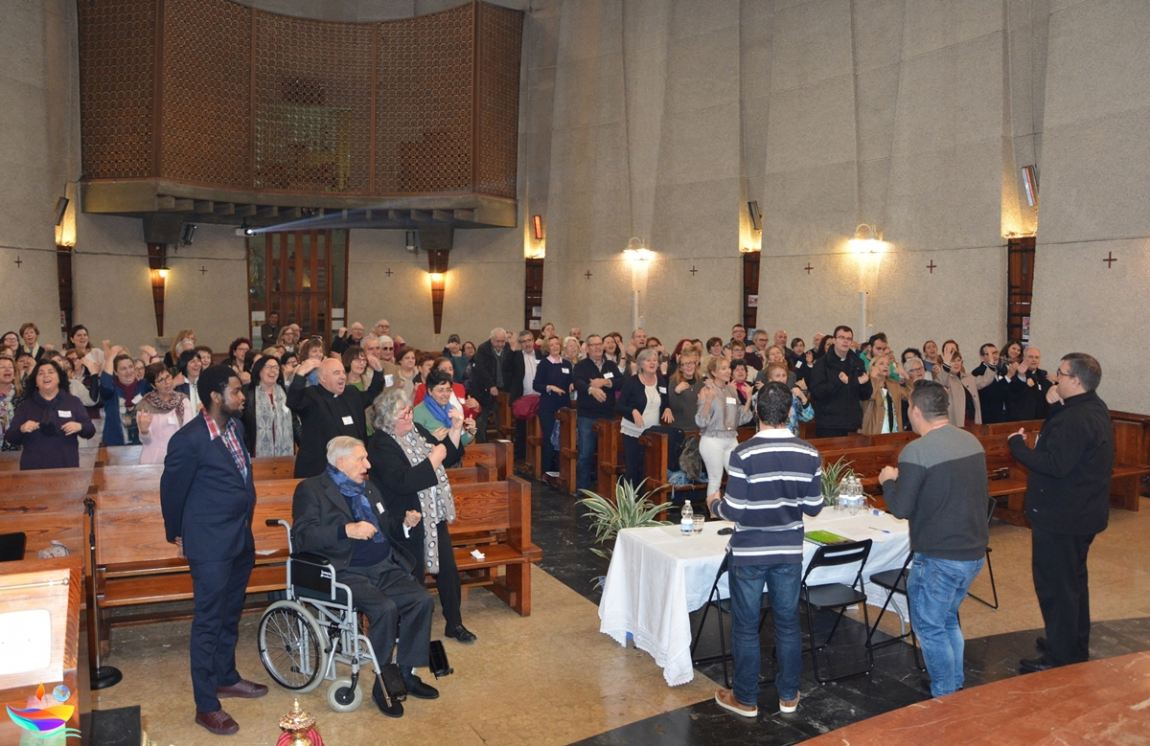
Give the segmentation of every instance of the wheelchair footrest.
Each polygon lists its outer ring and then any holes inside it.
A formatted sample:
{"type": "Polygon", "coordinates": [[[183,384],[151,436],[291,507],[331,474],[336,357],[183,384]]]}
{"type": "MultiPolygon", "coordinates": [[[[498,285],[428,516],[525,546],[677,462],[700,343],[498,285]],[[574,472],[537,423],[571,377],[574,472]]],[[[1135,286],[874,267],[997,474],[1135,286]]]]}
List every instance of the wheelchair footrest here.
{"type": "Polygon", "coordinates": [[[447,654],[443,642],[439,640],[430,641],[429,652],[429,668],[437,680],[438,679],[453,673],[453,669],[449,664],[447,654]]]}

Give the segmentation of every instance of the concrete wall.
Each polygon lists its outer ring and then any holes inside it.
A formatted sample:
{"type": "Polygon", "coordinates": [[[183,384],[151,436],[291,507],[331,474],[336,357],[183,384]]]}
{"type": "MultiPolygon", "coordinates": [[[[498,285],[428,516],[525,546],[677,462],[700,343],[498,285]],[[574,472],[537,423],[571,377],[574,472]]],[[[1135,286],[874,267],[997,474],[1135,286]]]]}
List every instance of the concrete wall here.
{"type": "MultiPolygon", "coordinates": [[[[544,0],[503,4],[527,9],[521,77],[519,229],[458,231],[448,279],[442,337],[432,329],[425,256],[404,252],[402,232],[353,230],[350,240],[349,319],[387,318],[411,343],[432,348],[452,331],[479,342],[493,325],[521,326],[524,251],[546,249],[544,320],[626,332],[631,322],[631,268],[620,257],[629,237],[639,236],[657,253],[640,299],[645,326],[665,340],[725,332],[740,315],[741,246],[762,247],[760,325],[808,337],[844,321],[859,334],[883,328],[897,348],[955,336],[971,358],[981,341],[1001,341],[1006,329],[1006,234],[1039,231],[1033,335],[1051,369],[1058,355],[1076,348],[1098,353],[1106,371],[1102,392],[1113,406],[1150,412],[1135,337],[1148,319],[1137,298],[1149,280],[1150,67],[1141,42],[1150,35],[1150,6],[1140,0],[544,0]],[[889,242],[888,251],[865,267],[845,244],[858,223],[876,224],[889,242]],[[1038,164],[1042,188],[1041,217],[1021,195],[1018,168],[1038,164]],[[545,246],[536,246],[525,235],[530,214],[543,214],[547,230],[545,246]],[[761,234],[750,229],[745,203],[757,199],[764,216],[761,234]],[[868,329],[860,329],[860,291],[867,291],[868,329]]],[[[33,319],[47,330],[57,318],[51,208],[66,184],[79,178],[73,5],[66,0],[11,4],[0,29],[0,293],[4,294],[3,329],[33,319]]],[[[93,327],[95,338],[152,341],[155,335],[143,242],[138,222],[80,215],[76,256],[77,318],[93,327]]],[[[195,244],[173,257],[167,307],[167,333],[189,324],[213,347],[246,330],[244,246],[228,229],[201,226],[195,244]]],[[[455,3],[440,0],[251,0],[258,8],[336,20],[373,20],[435,11],[455,3]]]]}

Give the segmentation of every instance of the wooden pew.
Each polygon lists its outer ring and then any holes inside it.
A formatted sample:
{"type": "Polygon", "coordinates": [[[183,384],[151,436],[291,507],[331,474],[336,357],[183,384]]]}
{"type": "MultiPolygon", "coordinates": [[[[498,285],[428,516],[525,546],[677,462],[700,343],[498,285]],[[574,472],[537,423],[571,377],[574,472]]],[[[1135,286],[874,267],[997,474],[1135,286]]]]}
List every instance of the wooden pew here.
{"type": "MultiPolygon", "coordinates": [[[[1012,525],[1025,526],[1029,525],[1025,516],[1024,503],[1027,481],[1027,471],[1013,459],[1005,434],[981,435],[979,440],[985,452],[988,475],[988,490],[991,497],[995,499],[999,506],[996,510],[996,516],[1012,525]]],[[[1034,443],[1034,433],[1030,432],[1027,437],[1030,443],[1034,443]]]]}
{"type": "Polygon", "coordinates": [[[526,421],[526,443],[525,454],[528,470],[534,479],[540,480],[543,474],[542,459],[542,438],[541,427],[538,416],[533,416],[526,421]]]}
{"type": "Polygon", "coordinates": [[[62,469],[23,471],[7,471],[0,474],[0,532],[24,532],[26,536],[25,559],[36,559],[39,551],[48,548],[54,539],[64,545],[72,556],[78,556],[86,566],[88,550],[84,501],[89,491],[92,475],[92,468],[68,468],[62,469]]]}
{"type": "Polygon", "coordinates": [[[874,496],[872,501],[879,507],[886,507],[881,498],[881,488],[877,477],[883,467],[889,465],[896,466],[898,462],[898,455],[901,450],[901,445],[879,445],[840,449],[820,449],[820,454],[824,468],[843,458],[859,476],[865,493],[874,496]]]}
{"type": "Polygon", "coordinates": [[[461,463],[465,467],[481,467],[487,470],[487,481],[496,481],[505,480],[512,476],[513,456],[513,448],[510,440],[497,440],[486,443],[474,443],[466,447],[461,463]]]}
{"type": "Polygon", "coordinates": [[[575,495],[577,491],[577,463],[578,459],[577,438],[577,411],[575,407],[567,407],[559,410],[557,414],[560,430],[559,469],[560,477],[559,481],[561,489],[568,494],[575,495]]]}
{"type": "Polygon", "coordinates": [[[124,446],[100,446],[97,450],[96,466],[111,466],[138,465],[142,449],[142,445],[126,445],[124,446]]]}
{"type": "Polygon", "coordinates": [[[512,413],[510,397],[507,393],[500,391],[498,395],[494,414],[498,417],[496,422],[489,421],[488,429],[489,437],[493,427],[497,433],[496,438],[510,440],[514,437],[515,429],[515,420],[512,413]]]}
{"type": "Polygon", "coordinates": [[[295,456],[282,456],[280,457],[267,457],[255,458],[251,459],[253,480],[257,482],[270,479],[293,478],[295,460],[295,456]]]}
{"type": "MultiPolygon", "coordinates": [[[[187,560],[180,556],[176,546],[166,541],[159,495],[159,481],[163,465],[97,467],[92,474],[95,501],[97,613],[101,615],[101,630],[106,635],[110,622],[123,623],[173,616],[149,610],[109,618],[107,610],[191,599],[192,583],[187,560]]],[[[298,478],[264,480],[256,484],[257,497],[252,527],[257,555],[256,564],[248,584],[248,594],[284,589],[287,536],[282,529],[265,527],[265,518],[290,517],[292,497],[298,478]]]]}
{"type": "Polygon", "coordinates": [[[527,482],[516,477],[501,481],[453,485],[457,519],[451,526],[452,542],[456,561],[463,579],[463,589],[484,585],[523,617],[531,614],[531,564],[542,559],[542,550],[533,544],[531,534],[531,488],[527,482]],[[484,554],[484,559],[477,559],[471,553],[475,548],[484,554]]]}
{"type": "Polygon", "coordinates": [[[625,472],[625,463],[622,447],[622,436],[620,430],[620,417],[597,420],[594,427],[597,434],[597,493],[608,500],[614,501],[617,480],[625,472]]]}

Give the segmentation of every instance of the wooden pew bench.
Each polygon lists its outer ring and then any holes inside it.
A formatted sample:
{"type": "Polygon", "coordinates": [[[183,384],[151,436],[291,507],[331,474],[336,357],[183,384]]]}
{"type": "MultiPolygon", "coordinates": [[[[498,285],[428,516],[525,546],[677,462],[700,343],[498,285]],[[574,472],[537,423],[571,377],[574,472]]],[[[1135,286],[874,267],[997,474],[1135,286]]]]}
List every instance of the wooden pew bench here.
{"type": "Polygon", "coordinates": [[[597,437],[597,493],[609,501],[614,501],[617,480],[625,473],[625,463],[619,417],[597,420],[594,426],[597,437]]]}
{"type": "MultiPolygon", "coordinates": [[[[531,536],[531,487],[525,480],[513,477],[504,481],[453,484],[457,519],[450,527],[456,563],[461,574],[464,591],[472,587],[485,586],[522,616],[531,615],[531,565],[542,559],[542,550],[533,544],[531,536]],[[478,560],[470,553],[476,548],[486,556],[478,560]]],[[[434,577],[428,576],[429,586],[433,585],[434,577]]]]}
{"type": "Polygon", "coordinates": [[[496,440],[485,443],[474,443],[466,447],[460,464],[465,467],[481,467],[486,470],[487,475],[486,479],[480,481],[496,481],[505,480],[512,476],[513,460],[513,452],[511,440],[496,440]]]}
{"type": "Polygon", "coordinates": [[[577,425],[577,411],[575,407],[566,407],[557,411],[557,419],[560,429],[560,446],[558,455],[560,476],[559,481],[560,489],[568,494],[573,495],[577,494],[577,466],[578,458],[577,425]]]}
{"type": "Polygon", "coordinates": [[[28,471],[7,471],[0,474],[0,532],[9,533],[22,532],[26,534],[25,559],[36,559],[38,552],[51,546],[51,541],[58,541],[67,548],[71,556],[78,556],[86,567],[88,551],[84,501],[89,491],[93,469],[83,467],[28,471]]]}
{"type": "MultiPolygon", "coordinates": [[[[129,614],[119,612],[113,617],[107,611],[192,599],[192,583],[189,566],[175,546],[166,541],[159,495],[159,481],[163,465],[97,467],[92,474],[95,501],[96,555],[95,580],[101,631],[106,634],[111,623],[121,624],[174,616],[151,609],[129,614]]],[[[256,564],[248,584],[248,594],[280,590],[285,587],[286,535],[283,529],[267,527],[264,519],[290,517],[292,496],[299,479],[268,479],[256,483],[257,498],[252,526],[256,550],[256,564]]]]}

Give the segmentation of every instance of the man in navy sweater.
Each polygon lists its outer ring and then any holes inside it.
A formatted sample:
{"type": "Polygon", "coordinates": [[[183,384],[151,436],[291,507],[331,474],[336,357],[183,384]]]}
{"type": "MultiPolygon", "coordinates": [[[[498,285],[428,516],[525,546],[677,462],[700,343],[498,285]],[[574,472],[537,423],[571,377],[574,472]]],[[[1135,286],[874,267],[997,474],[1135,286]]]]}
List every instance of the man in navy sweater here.
{"type": "Polygon", "coordinates": [[[820,454],[812,445],[792,435],[787,425],[793,393],[783,383],[769,382],[761,389],[756,407],[761,429],[754,437],[738,446],[730,455],[726,493],[715,492],[707,497],[707,505],[713,515],[736,523],[730,542],[729,579],[732,619],[733,690],[717,689],[714,700],[722,707],[738,715],[750,718],[757,717],[761,657],[758,629],[764,581],[768,589],[774,622],[778,668],[776,683],[781,713],[792,713],[798,708],[801,665],[801,636],[799,622],[799,600],[803,554],[803,515],[816,515],[822,510],[820,454]]]}

